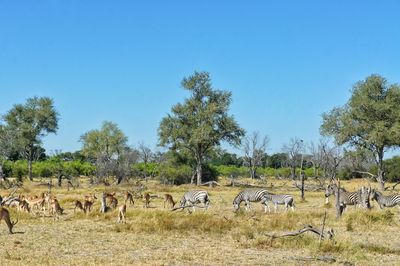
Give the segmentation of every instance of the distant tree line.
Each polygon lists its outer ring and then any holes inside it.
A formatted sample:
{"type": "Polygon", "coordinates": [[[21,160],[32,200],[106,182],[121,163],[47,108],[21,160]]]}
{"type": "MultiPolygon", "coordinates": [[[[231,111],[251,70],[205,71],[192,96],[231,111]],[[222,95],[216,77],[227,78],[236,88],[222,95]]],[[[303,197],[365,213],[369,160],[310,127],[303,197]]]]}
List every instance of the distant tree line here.
{"type": "Polygon", "coordinates": [[[110,121],[104,121],[100,128],[83,133],[79,140],[82,145],[81,150],[74,152],[54,151],[52,155],[48,155],[42,146],[42,141],[45,136],[57,132],[59,116],[52,99],[45,97],[28,98],[25,104],[17,104],[3,116],[0,122],[0,178],[16,177],[20,182],[25,177],[56,177],[60,186],[63,179],[82,176],[90,176],[93,183],[121,183],[133,178],[139,178],[144,180],[157,179],[161,182],[174,184],[193,183],[199,184],[225,176],[233,179],[238,177],[265,178],[272,177],[298,179],[311,177],[329,179],[345,179],[366,177],[376,179],[383,189],[385,181],[400,181],[399,173],[400,157],[383,160],[385,152],[398,148],[400,144],[400,88],[396,85],[389,85],[383,77],[373,75],[355,84],[349,102],[324,114],[321,129],[322,139],[317,143],[307,143],[296,136],[283,145],[280,153],[266,154],[270,139],[256,131],[249,133],[242,129],[229,112],[232,96],[230,92],[213,89],[208,72],[196,72],[192,75],[183,79],[182,86],[190,94],[186,100],[173,106],[170,114],[163,118],[158,128],[159,150],[152,149],[141,141],[135,146],[128,145],[128,138],[116,124],[110,121]],[[232,145],[238,153],[232,153],[220,148],[223,142],[232,145]]]}

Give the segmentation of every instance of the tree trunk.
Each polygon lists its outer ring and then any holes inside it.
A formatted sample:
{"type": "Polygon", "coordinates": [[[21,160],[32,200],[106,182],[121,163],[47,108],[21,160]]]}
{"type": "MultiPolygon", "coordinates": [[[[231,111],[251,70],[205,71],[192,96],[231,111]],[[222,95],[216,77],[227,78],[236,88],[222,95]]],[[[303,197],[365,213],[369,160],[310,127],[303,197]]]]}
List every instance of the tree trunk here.
{"type": "Polygon", "coordinates": [[[32,181],[33,181],[32,165],[32,158],[29,158],[28,161],[28,166],[29,180],[32,181]]]}
{"type": "Polygon", "coordinates": [[[4,179],[2,180],[6,181],[6,178],[3,172],[3,167],[1,163],[0,166],[0,179],[4,179]]]}
{"type": "Polygon", "coordinates": [[[254,179],[256,178],[256,167],[255,166],[251,166],[250,169],[251,178],[254,179]]]}
{"type": "Polygon", "coordinates": [[[340,205],[340,183],[339,179],[337,183],[336,200],[335,204],[336,210],[336,218],[339,219],[341,217],[342,213],[342,207],[340,205]]]}
{"type": "Polygon", "coordinates": [[[384,174],[383,156],[383,149],[379,152],[378,153],[378,171],[377,178],[376,178],[378,183],[379,183],[380,190],[383,191],[385,190],[385,182],[384,178],[385,172],[384,174]]]}
{"type": "Polygon", "coordinates": [[[105,213],[107,211],[106,200],[106,194],[104,191],[101,199],[101,206],[100,211],[101,213],[105,213]]]}
{"type": "Polygon", "coordinates": [[[199,161],[198,159],[196,168],[197,178],[197,186],[200,186],[202,183],[202,163],[200,159],[199,161]]]}
{"type": "Polygon", "coordinates": [[[297,168],[293,167],[291,169],[291,178],[294,180],[296,176],[295,172],[297,170],[295,169],[297,168]]]}
{"type": "Polygon", "coordinates": [[[304,186],[304,173],[301,172],[300,174],[301,182],[301,198],[304,202],[305,199],[304,186]]]}

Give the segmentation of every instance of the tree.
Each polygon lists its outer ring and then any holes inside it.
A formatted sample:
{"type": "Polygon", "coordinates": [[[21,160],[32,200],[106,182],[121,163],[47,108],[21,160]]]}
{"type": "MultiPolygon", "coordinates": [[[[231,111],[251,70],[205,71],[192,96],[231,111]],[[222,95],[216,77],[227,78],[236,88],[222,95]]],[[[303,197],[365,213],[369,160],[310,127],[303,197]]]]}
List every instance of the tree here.
{"type": "Polygon", "coordinates": [[[9,159],[9,158],[12,154],[15,148],[15,140],[14,135],[11,130],[7,127],[3,125],[0,125],[0,178],[3,178],[5,181],[5,176],[3,173],[3,164],[5,160],[9,159]]]}
{"type": "MultiPolygon", "coordinates": [[[[96,172],[98,178],[103,178],[114,172],[118,167],[119,161],[123,153],[127,148],[127,138],[115,123],[107,121],[104,121],[100,130],[92,130],[82,135],[79,140],[83,143],[82,154],[91,159],[96,165],[97,170],[96,172]]],[[[119,183],[121,180],[117,179],[119,183]]]]}
{"type": "Polygon", "coordinates": [[[267,166],[270,167],[277,169],[280,168],[284,167],[284,164],[288,161],[288,157],[286,153],[275,153],[268,158],[268,162],[267,166]]]}
{"type": "Polygon", "coordinates": [[[225,141],[231,144],[240,145],[240,139],[244,134],[244,130],[239,127],[232,116],[228,115],[228,112],[231,101],[231,93],[225,91],[212,89],[211,80],[207,72],[195,72],[193,75],[183,79],[182,83],[182,87],[191,93],[190,97],[182,103],[178,103],[172,107],[172,113],[163,118],[158,129],[159,139],[160,146],[168,146],[170,149],[178,151],[186,150],[192,154],[196,161],[196,172],[198,185],[202,184],[202,169],[204,157],[208,151],[215,147],[220,145],[221,141],[225,141]]]}
{"type": "Polygon", "coordinates": [[[53,99],[46,97],[32,97],[34,98],[29,98],[25,104],[17,104],[3,117],[9,128],[15,135],[17,148],[20,152],[28,161],[29,179],[32,180],[32,162],[41,154],[39,154],[43,137],[50,133],[56,133],[58,126],[58,121],[59,115],[55,109],[53,99]]]}
{"type": "Polygon", "coordinates": [[[296,167],[301,164],[302,164],[302,155],[304,151],[304,144],[303,140],[296,138],[292,138],[288,144],[284,144],[283,148],[282,149],[287,155],[287,162],[291,169],[291,175],[292,179],[295,179],[296,175],[296,167]]]}
{"type": "Polygon", "coordinates": [[[256,178],[256,173],[257,167],[262,166],[262,160],[264,159],[266,150],[269,140],[267,136],[261,138],[258,132],[253,132],[252,134],[244,138],[242,147],[244,154],[245,165],[249,167],[250,173],[251,178],[256,178]]]}
{"type": "Polygon", "coordinates": [[[378,168],[376,178],[382,190],[384,189],[385,176],[383,160],[386,151],[393,148],[397,148],[400,144],[400,87],[394,84],[388,85],[386,79],[378,75],[371,75],[363,81],[359,81],[353,86],[352,95],[347,103],[342,107],[333,108],[330,112],[323,114],[323,122],[320,129],[323,135],[332,136],[339,145],[347,144],[358,149],[367,149],[371,151],[375,158],[375,162],[378,168]]]}

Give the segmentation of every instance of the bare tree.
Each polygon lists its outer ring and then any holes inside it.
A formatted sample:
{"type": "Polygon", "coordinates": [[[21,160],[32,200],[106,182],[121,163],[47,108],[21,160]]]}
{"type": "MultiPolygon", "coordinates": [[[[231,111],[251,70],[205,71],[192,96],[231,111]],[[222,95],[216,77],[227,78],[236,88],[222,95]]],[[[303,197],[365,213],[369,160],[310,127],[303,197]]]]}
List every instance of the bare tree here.
{"type": "Polygon", "coordinates": [[[336,145],[329,145],[327,141],[323,141],[325,142],[321,142],[321,147],[324,159],[324,167],[326,172],[329,176],[332,182],[336,182],[336,198],[335,202],[336,212],[336,217],[339,218],[341,217],[343,209],[340,203],[340,180],[337,175],[338,171],[343,164],[343,160],[345,159],[345,155],[343,150],[340,146],[336,145]]]}
{"type": "Polygon", "coordinates": [[[256,171],[258,167],[262,165],[262,160],[265,155],[266,150],[269,140],[267,136],[261,137],[259,133],[255,131],[250,135],[245,137],[243,141],[242,147],[244,154],[244,162],[247,167],[249,167],[250,173],[251,178],[256,178],[256,171]]]}
{"type": "Polygon", "coordinates": [[[144,172],[143,170],[144,177],[147,183],[147,181],[149,176],[148,169],[148,163],[149,163],[153,160],[154,156],[154,154],[150,148],[141,141],[138,146],[138,156],[140,161],[144,163],[144,172]]]}
{"type": "Polygon", "coordinates": [[[291,169],[291,178],[295,180],[296,174],[296,168],[299,164],[301,168],[302,166],[303,157],[304,149],[304,141],[300,139],[296,138],[292,138],[288,144],[284,144],[284,145],[282,149],[287,155],[287,162],[289,166],[291,169]]]}

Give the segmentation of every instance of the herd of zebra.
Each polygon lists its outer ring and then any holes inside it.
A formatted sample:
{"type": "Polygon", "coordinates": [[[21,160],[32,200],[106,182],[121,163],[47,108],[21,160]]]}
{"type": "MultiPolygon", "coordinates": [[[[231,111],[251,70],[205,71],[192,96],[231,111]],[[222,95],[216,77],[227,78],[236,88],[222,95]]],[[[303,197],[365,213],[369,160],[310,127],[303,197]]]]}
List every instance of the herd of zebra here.
{"type": "MultiPolygon", "coordinates": [[[[362,187],[358,190],[350,193],[343,188],[338,189],[334,183],[326,187],[325,193],[326,203],[328,203],[331,195],[337,197],[339,192],[339,201],[341,213],[348,205],[359,206],[367,209],[371,208],[370,200],[375,200],[381,209],[388,207],[400,206],[400,194],[396,194],[385,196],[380,192],[370,188],[362,187]]],[[[294,211],[295,205],[293,196],[288,194],[274,194],[269,192],[265,189],[259,188],[261,189],[246,189],[241,191],[233,200],[233,206],[235,213],[239,210],[241,202],[244,202],[245,208],[247,210],[251,210],[250,202],[260,202],[264,207],[264,212],[270,212],[269,202],[273,204],[276,212],[277,212],[278,205],[284,205],[286,212],[290,206],[293,212],[294,211]]],[[[206,209],[208,208],[210,201],[208,192],[203,190],[193,190],[185,193],[180,202],[180,207],[184,207],[189,203],[194,208],[196,203],[202,203],[206,209]]]]}

